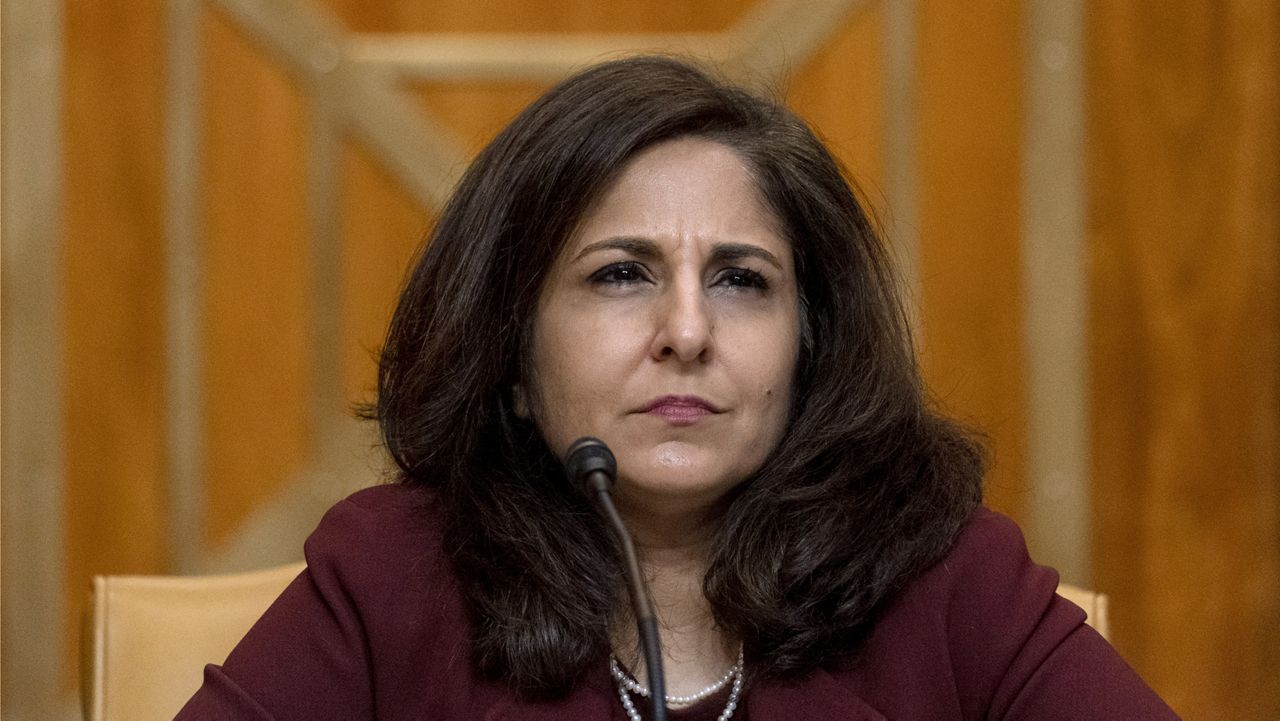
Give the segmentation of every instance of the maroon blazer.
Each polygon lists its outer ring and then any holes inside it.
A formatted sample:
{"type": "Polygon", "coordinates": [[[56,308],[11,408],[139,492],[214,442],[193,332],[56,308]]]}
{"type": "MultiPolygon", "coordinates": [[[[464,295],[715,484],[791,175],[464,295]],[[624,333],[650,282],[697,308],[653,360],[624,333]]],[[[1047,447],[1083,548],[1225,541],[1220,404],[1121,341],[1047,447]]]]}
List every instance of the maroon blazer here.
{"type": "MultiPolygon", "coordinates": [[[[457,582],[441,546],[439,512],[431,490],[389,484],[360,491],[333,507],[305,544],[307,566],[220,666],[206,666],[203,686],[177,716],[178,721],[284,720],[315,721],[541,720],[568,719],[627,721],[604,664],[561,701],[537,703],[519,701],[503,684],[478,678],[472,668],[469,624],[457,582]]],[[[1030,561],[1020,532],[1010,520],[984,508],[975,512],[947,557],[913,581],[887,607],[855,661],[817,671],[795,683],[760,683],[748,688],[733,720],[836,719],[855,721],[970,719],[1109,719],[1131,721],[1178,718],[1096,632],[1084,624],[1085,612],[1055,594],[1057,573],[1030,561]]],[[[671,721],[715,721],[728,691],[670,715],[671,721]]]]}

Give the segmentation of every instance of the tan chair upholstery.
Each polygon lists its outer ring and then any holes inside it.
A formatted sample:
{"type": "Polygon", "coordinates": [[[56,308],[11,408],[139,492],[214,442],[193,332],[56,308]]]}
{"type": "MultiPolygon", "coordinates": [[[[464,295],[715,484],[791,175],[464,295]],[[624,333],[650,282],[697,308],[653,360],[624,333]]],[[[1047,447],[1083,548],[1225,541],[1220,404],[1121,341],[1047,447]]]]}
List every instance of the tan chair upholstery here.
{"type": "Polygon", "coordinates": [[[1104,638],[1110,641],[1109,628],[1108,609],[1109,597],[1105,595],[1063,583],[1058,586],[1057,593],[1081,608],[1086,612],[1086,623],[1095,629],[1104,638]]]}
{"type": "MultiPolygon", "coordinates": [[[[306,564],[298,563],[249,573],[198,577],[132,576],[95,576],[82,680],[85,719],[89,721],[146,721],[171,719],[200,685],[205,663],[220,663],[261,614],[306,564]]],[[[1108,637],[1107,596],[1062,583],[1057,592],[1086,611],[1087,621],[1104,637],[1108,637]]]]}
{"type": "Polygon", "coordinates": [[[302,571],[306,564],[298,563],[248,573],[189,577],[167,576],[97,576],[94,580],[93,597],[85,627],[81,687],[85,718],[89,721],[169,721],[200,686],[205,663],[220,663],[286,586],[302,571]]]}

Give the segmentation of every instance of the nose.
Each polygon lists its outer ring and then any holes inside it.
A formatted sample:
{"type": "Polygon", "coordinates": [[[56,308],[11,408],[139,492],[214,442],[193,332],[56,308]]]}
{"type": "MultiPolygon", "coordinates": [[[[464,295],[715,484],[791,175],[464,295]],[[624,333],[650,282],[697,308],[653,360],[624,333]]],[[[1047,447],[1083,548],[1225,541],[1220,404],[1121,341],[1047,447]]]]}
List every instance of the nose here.
{"type": "Polygon", "coordinates": [[[651,349],[651,355],[656,360],[674,358],[686,363],[707,361],[711,358],[713,325],[706,299],[698,282],[687,281],[674,284],[663,295],[660,301],[656,304],[657,326],[651,349]]]}

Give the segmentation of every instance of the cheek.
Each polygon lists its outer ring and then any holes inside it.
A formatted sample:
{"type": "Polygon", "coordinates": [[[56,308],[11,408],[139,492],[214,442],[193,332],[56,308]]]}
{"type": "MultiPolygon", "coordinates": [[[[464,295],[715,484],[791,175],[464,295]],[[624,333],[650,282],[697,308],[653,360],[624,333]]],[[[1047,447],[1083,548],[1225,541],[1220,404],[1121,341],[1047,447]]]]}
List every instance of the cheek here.
{"type": "Polygon", "coordinates": [[[789,416],[793,383],[792,372],[795,364],[787,364],[777,368],[773,374],[771,382],[762,388],[761,394],[762,414],[764,424],[776,432],[784,425],[789,416]]]}
{"type": "Polygon", "coordinates": [[[553,315],[543,319],[536,327],[533,354],[534,375],[532,391],[534,419],[547,442],[555,449],[601,426],[616,403],[619,389],[626,376],[627,359],[632,351],[629,336],[617,332],[617,325],[594,317],[564,317],[553,315]]]}
{"type": "Polygon", "coordinates": [[[778,343],[772,347],[761,347],[753,357],[749,374],[755,381],[756,397],[760,410],[759,415],[762,435],[772,436],[775,441],[789,417],[798,358],[798,332],[790,332],[789,326],[777,334],[778,343]]]}

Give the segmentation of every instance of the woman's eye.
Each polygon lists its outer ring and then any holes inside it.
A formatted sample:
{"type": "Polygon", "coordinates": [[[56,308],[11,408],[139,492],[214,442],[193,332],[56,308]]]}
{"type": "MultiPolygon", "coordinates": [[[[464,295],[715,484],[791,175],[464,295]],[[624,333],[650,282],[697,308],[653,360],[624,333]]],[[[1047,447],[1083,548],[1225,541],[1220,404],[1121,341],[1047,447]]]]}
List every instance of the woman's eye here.
{"type": "Polygon", "coordinates": [[[608,265],[592,274],[589,279],[593,283],[598,283],[622,285],[640,282],[647,279],[642,267],[636,262],[620,262],[608,265]]]}
{"type": "Polygon", "coordinates": [[[732,268],[721,272],[716,281],[717,284],[728,286],[764,290],[768,289],[768,283],[762,274],[753,270],[742,268],[732,268]]]}

